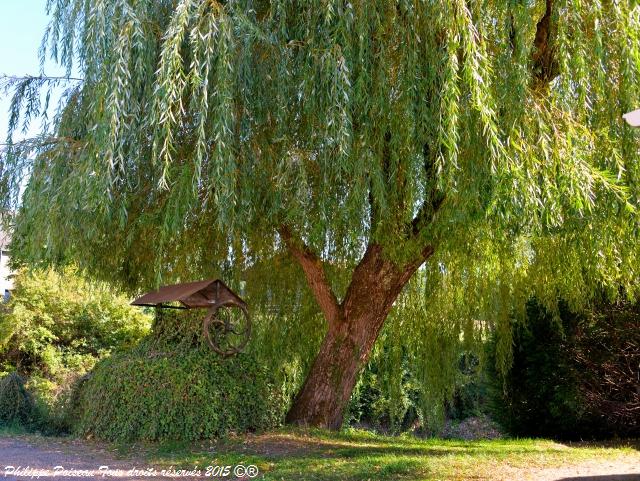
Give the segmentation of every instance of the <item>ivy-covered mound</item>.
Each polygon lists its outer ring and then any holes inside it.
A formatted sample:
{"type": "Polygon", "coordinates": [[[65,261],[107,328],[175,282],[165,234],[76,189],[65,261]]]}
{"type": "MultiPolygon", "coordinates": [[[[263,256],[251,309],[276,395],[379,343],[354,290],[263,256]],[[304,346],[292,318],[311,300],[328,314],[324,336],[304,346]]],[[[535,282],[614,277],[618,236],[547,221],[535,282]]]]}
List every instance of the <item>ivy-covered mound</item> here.
{"type": "Polygon", "coordinates": [[[77,422],[75,429],[80,435],[92,434],[97,437],[110,440],[161,440],[166,439],[189,440],[216,437],[231,431],[240,432],[268,429],[281,423],[286,407],[282,392],[267,368],[258,364],[253,354],[245,353],[224,359],[212,351],[202,336],[201,323],[204,312],[200,310],[175,312],[161,311],[156,320],[151,334],[131,351],[115,355],[98,363],[85,382],[79,385],[73,402],[77,422]]]}

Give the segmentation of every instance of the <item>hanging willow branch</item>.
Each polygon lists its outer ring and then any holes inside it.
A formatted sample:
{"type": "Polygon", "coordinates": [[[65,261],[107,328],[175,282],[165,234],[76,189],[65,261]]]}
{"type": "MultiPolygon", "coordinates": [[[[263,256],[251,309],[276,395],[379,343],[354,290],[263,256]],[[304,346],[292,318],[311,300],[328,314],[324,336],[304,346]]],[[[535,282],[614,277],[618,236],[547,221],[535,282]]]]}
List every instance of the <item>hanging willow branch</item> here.
{"type": "MultiPolygon", "coordinates": [[[[134,288],[223,272],[235,281],[256,279],[255,302],[271,306],[285,290],[298,317],[286,314],[283,329],[294,329],[302,315],[316,320],[312,293],[301,285],[302,273],[288,269],[287,256],[324,259],[323,276],[335,295],[321,294],[331,305],[345,294],[352,272],[371,244],[402,265],[432,247],[432,255],[396,308],[406,321],[391,323],[417,360],[433,347],[428,338],[458,350],[460,338],[475,339],[487,325],[503,332],[502,359],[509,360],[509,326],[528,297],[535,294],[550,310],[560,296],[577,307],[598,290],[638,295],[640,169],[637,162],[638,134],[621,123],[620,114],[640,105],[640,9],[634,1],[586,2],[567,0],[524,2],[445,0],[434,1],[236,0],[225,2],[206,0],[48,0],[51,23],[43,40],[42,58],[50,55],[66,69],[70,77],[7,79],[4,85],[13,91],[10,132],[44,112],[39,99],[45,85],[72,80],[46,135],[21,151],[17,144],[2,147],[0,181],[3,209],[19,209],[14,226],[15,260],[60,264],[72,261],[94,274],[134,288]],[[277,231],[285,224],[304,241],[304,250],[289,252],[277,231]]],[[[302,350],[317,346],[317,335],[288,347],[302,350]]],[[[438,373],[437,363],[423,367],[425,373],[438,373]]]]}

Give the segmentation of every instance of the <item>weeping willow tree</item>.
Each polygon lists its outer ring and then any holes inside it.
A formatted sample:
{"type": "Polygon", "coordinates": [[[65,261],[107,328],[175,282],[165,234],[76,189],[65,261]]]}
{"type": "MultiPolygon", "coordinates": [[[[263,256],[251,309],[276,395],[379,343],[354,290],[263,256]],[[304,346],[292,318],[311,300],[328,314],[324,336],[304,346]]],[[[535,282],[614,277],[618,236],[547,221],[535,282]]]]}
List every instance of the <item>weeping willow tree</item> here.
{"type": "MultiPolygon", "coordinates": [[[[228,279],[245,279],[254,291],[253,306],[285,304],[295,311],[280,320],[284,333],[298,322],[295,313],[305,303],[284,296],[277,286],[304,283],[323,320],[320,347],[288,415],[288,421],[337,428],[357,378],[390,312],[397,344],[405,344],[424,368],[425,384],[433,383],[453,344],[473,341],[487,325],[508,333],[510,319],[532,294],[552,308],[560,297],[577,306],[604,289],[612,297],[637,295],[640,169],[635,161],[639,137],[620,121],[621,114],[638,106],[640,77],[640,10],[635,1],[529,0],[311,0],[47,0],[51,19],[40,54],[65,66],[68,77],[3,78],[4,90],[13,92],[9,139],[2,152],[1,183],[5,211],[13,212],[14,256],[25,262],[57,265],[73,261],[90,273],[136,289],[223,271],[228,279]],[[13,143],[13,132],[43,115],[46,119],[40,137],[13,143]],[[64,87],[57,114],[47,118],[48,91],[64,87]]],[[[318,329],[308,330],[299,339],[318,339],[318,329]]],[[[509,342],[506,335],[501,357],[508,360],[509,342]]]]}

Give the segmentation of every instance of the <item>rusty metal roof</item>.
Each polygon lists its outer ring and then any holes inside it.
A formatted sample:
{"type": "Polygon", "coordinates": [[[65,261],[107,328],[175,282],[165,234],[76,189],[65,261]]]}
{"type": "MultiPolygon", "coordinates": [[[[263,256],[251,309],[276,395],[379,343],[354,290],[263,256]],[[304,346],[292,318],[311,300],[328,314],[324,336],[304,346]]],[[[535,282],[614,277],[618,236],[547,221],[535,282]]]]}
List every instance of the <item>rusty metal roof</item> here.
{"type": "Polygon", "coordinates": [[[132,305],[143,306],[166,307],[177,307],[164,304],[171,302],[180,302],[184,308],[188,309],[195,308],[206,308],[210,307],[214,304],[224,303],[229,301],[245,305],[244,301],[219,279],[212,279],[200,281],[164,286],[157,290],[148,293],[140,297],[131,303],[132,305]]]}

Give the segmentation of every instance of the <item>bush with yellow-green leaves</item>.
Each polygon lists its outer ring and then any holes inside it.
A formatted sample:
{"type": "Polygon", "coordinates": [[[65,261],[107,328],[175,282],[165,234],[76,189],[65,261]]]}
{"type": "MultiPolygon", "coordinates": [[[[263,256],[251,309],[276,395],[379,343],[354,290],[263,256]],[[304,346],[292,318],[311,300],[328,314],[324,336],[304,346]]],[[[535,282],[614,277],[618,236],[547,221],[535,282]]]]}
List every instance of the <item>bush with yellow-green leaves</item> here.
{"type": "MultiPolygon", "coordinates": [[[[50,270],[19,270],[14,279],[15,288],[9,301],[0,308],[0,375],[5,375],[0,386],[0,398],[4,399],[6,389],[13,393],[18,373],[25,381],[25,387],[31,394],[40,420],[39,425],[47,429],[62,430],[64,425],[58,405],[63,402],[74,380],[88,372],[98,360],[117,350],[132,347],[149,331],[151,317],[140,310],[129,305],[129,299],[106,284],[87,280],[78,274],[76,270],[69,268],[61,272],[50,270]]],[[[10,416],[0,417],[0,424],[17,423],[24,424],[24,416],[20,415],[10,420],[10,416]]]]}

